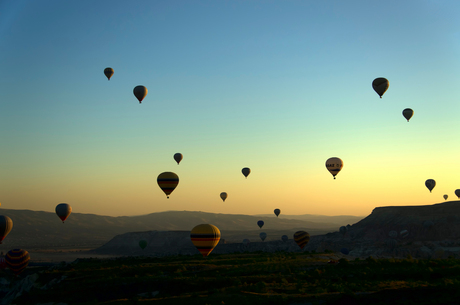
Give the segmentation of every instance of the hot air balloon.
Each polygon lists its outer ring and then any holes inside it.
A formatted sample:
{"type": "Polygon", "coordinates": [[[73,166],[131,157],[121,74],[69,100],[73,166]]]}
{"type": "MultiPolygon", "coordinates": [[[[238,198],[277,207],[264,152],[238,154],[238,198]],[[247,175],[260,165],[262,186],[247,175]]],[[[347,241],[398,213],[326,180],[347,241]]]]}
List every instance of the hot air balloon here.
{"type": "Polygon", "coordinates": [[[260,220],[257,222],[257,224],[261,229],[263,227],[264,223],[264,221],[260,220]]]}
{"type": "Polygon", "coordinates": [[[280,215],[280,209],[275,209],[274,212],[277,217],[280,215]]]}
{"type": "Polygon", "coordinates": [[[460,189],[456,189],[455,191],[455,195],[460,199],[460,189]]]}
{"type": "Polygon", "coordinates": [[[287,235],[283,235],[281,238],[281,239],[283,242],[287,242],[288,240],[288,236],[287,235]]]}
{"type": "Polygon", "coordinates": [[[443,197],[446,201],[448,197],[448,196],[446,193],[444,196],[443,194],[443,197]]]}
{"type": "Polygon", "coordinates": [[[133,90],[133,92],[135,96],[139,101],[139,103],[141,103],[143,99],[144,99],[148,92],[147,88],[144,86],[143,86],[139,85],[141,86],[136,86],[133,90]]]}
{"type": "Polygon", "coordinates": [[[372,82],[372,86],[376,93],[382,98],[383,94],[386,92],[389,87],[389,81],[385,78],[377,78],[372,82]]]}
{"type": "Polygon", "coordinates": [[[192,242],[201,254],[205,257],[209,255],[210,253],[218,243],[221,235],[219,230],[216,226],[209,224],[201,224],[194,227],[191,231],[190,237],[192,242]]]}
{"type": "Polygon", "coordinates": [[[175,154],[174,155],[174,159],[177,163],[179,166],[179,164],[183,158],[183,155],[181,153],[177,153],[175,154]]]}
{"type": "Polygon", "coordinates": [[[247,177],[250,173],[251,172],[249,168],[246,167],[242,169],[243,176],[244,175],[247,179],[247,177]]]}
{"type": "Polygon", "coordinates": [[[13,226],[13,223],[11,219],[7,216],[0,215],[0,244],[2,244],[2,242],[7,235],[8,235],[11,230],[13,226]]]}
{"type": "Polygon", "coordinates": [[[108,67],[104,69],[104,73],[105,75],[108,79],[109,81],[110,79],[113,75],[114,74],[114,70],[112,68],[108,67]]]}
{"type": "Polygon", "coordinates": [[[248,239],[243,239],[243,245],[247,246],[250,242],[250,240],[248,239]]]}
{"type": "Polygon", "coordinates": [[[265,232],[261,232],[259,235],[262,241],[264,241],[266,239],[267,235],[265,232]]]}
{"type": "Polygon", "coordinates": [[[428,189],[430,190],[430,193],[432,191],[436,184],[435,180],[431,179],[427,179],[429,180],[426,180],[425,184],[428,189]]]}
{"type": "Polygon", "coordinates": [[[159,186],[167,196],[168,199],[170,197],[169,196],[177,186],[179,182],[179,178],[175,173],[171,172],[163,172],[158,176],[157,181],[157,182],[159,186]]]}
{"type": "Polygon", "coordinates": [[[11,269],[14,274],[19,275],[27,266],[29,262],[30,258],[29,254],[27,251],[20,249],[14,249],[9,251],[5,257],[5,259],[7,266],[11,269]]]}
{"type": "Polygon", "coordinates": [[[347,231],[347,227],[343,226],[342,225],[339,229],[339,232],[343,235],[345,235],[347,231]]]}
{"type": "Polygon", "coordinates": [[[348,255],[349,254],[349,250],[346,248],[341,248],[340,252],[345,255],[348,255]]]}
{"type": "Polygon", "coordinates": [[[305,247],[309,241],[310,237],[309,233],[308,233],[304,231],[296,231],[294,235],[294,239],[295,241],[302,250],[305,247]]]}
{"type": "Polygon", "coordinates": [[[428,220],[427,220],[423,222],[423,225],[424,227],[429,229],[430,228],[434,226],[434,223],[432,221],[428,220]]]}
{"type": "Polygon", "coordinates": [[[139,243],[140,248],[143,250],[145,249],[147,245],[147,241],[145,240],[140,240],[139,243]]]}
{"type": "Polygon", "coordinates": [[[412,109],[408,108],[404,109],[402,113],[405,118],[406,118],[406,119],[408,123],[410,119],[413,115],[414,111],[412,109]]]}
{"type": "Polygon", "coordinates": [[[72,212],[72,209],[70,205],[66,203],[61,203],[57,205],[55,209],[56,213],[58,216],[62,221],[64,224],[64,222],[72,212]]]}
{"type": "Polygon", "coordinates": [[[227,197],[227,193],[226,192],[222,192],[220,195],[221,199],[225,202],[225,201],[227,197]]]}
{"type": "Polygon", "coordinates": [[[397,231],[392,230],[392,231],[389,232],[389,236],[392,238],[396,238],[398,235],[397,231]]]}
{"type": "Polygon", "coordinates": [[[408,230],[403,230],[399,233],[402,238],[406,238],[409,234],[408,230]]]}
{"type": "Polygon", "coordinates": [[[330,158],[326,161],[326,167],[333,176],[335,180],[336,179],[335,177],[341,170],[343,166],[343,162],[340,158],[334,157],[330,158]]]}

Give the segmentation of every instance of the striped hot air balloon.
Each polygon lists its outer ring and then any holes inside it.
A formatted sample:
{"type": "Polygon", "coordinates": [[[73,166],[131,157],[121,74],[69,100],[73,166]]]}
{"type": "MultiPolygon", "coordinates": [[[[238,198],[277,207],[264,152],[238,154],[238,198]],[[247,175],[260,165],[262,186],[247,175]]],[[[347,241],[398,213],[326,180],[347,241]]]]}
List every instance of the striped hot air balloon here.
{"type": "Polygon", "coordinates": [[[209,255],[210,253],[218,243],[220,239],[221,234],[219,229],[215,226],[210,224],[201,224],[194,227],[191,231],[190,237],[192,242],[201,254],[205,257],[209,255]]]}
{"type": "Polygon", "coordinates": [[[26,250],[20,249],[14,249],[9,251],[5,257],[5,259],[7,266],[11,269],[14,274],[19,275],[27,266],[29,262],[30,258],[29,254],[26,250]]]}
{"type": "Polygon", "coordinates": [[[295,231],[294,238],[295,242],[298,244],[301,249],[302,249],[306,246],[309,241],[310,237],[309,233],[308,233],[304,231],[297,231],[296,233],[295,231]]]}
{"type": "Polygon", "coordinates": [[[168,199],[170,197],[169,196],[177,186],[179,182],[179,178],[176,173],[170,172],[163,172],[158,176],[157,181],[159,186],[167,196],[168,199]]]}

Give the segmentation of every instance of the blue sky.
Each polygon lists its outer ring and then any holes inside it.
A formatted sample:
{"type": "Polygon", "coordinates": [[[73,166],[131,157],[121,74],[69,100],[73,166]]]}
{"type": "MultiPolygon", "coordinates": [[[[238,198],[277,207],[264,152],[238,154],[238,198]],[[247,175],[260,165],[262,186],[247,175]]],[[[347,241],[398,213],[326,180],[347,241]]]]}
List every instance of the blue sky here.
{"type": "Polygon", "coordinates": [[[458,93],[460,6],[457,1],[390,1],[384,2],[344,1],[137,1],[133,3],[122,1],[0,1],[0,133],[1,147],[0,200],[2,207],[53,211],[56,204],[67,201],[78,212],[111,215],[134,215],[167,210],[198,210],[222,213],[264,214],[278,207],[287,214],[366,215],[376,206],[429,204],[441,202],[443,193],[454,199],[453,191],[460,186],[455,166],[460,146],[456,141],[460,127],[458,93]],[[175,171],[181,179],[178,187],[168,200],[156,185],[156,178],[162,171],[175,171]],[[323,163],[330,157],[341,157],[345,167],[334,182],[323,163]],[[370,84],[375,77],[387,77],[391,86],[381,100],[370,84]],[[145,85],[150,91],[141,105],[131,91],[137,85],[145,85]],[[414,109],[414,116],[408,124],[400,112],[407,107],[414,109]],[[438,182],[431,195],[423,184],[430,177],[438,182]],[[109,82],[102,73],[105,67],[112,67],[116,72],[109,82]],[[183,153],[184,159],[178,167],[172,158],[175,152],[183,153]],[[251,167],[252,173],[246,180],[240,172],[242,167],[251,167]],[[224,205],[218,196],[224,190],[229,196],[224,205]]]}

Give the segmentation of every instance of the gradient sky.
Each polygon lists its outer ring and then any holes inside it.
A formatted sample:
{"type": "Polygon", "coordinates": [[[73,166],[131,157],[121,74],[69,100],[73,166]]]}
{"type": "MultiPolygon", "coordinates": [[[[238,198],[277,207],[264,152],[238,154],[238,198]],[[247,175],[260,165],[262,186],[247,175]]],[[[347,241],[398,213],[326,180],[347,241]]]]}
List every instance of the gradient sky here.
{"type": "Polygon", "coordinates": [[[188,210],[220,213],[265,214],[279,208],[283,214],[366,215],[378,206],[435,204],[444,201],[443,194],[455,200],[454,190],[460,188],[458,169],[459,141],[460,5],[459,1],[262,1],[69,1],[53,0],[31,1],[0,1],[0,208],[52,211],[59,202],[69,203],[75,212],[115,216],[144,214],[169,210],[188,210]],[[157,175],[172,170],[180,176],[180,183],[168,200],[156,183],[157,175]],[[340,157],[345,165],[335,181],[324,165],[329,157],[340,157]],[[370,85],[376,77],[386,77],[391,85],[381,100],[370,85]],[[141,105],[131,91],[138,85],[145,85],[150,91],[141,105]],[[409,107],[415,112],[409,124],[402,115],[402,110],[409,107]],[[425,186],[425,180],[432,178],[438,183],[431,194],[425,186]],[[115,74],[109,82],[103,73],[105,67],[113,67],[115,74]],[[172,158],[178,151],[185,157],[179,166],[172,158]],[[241,172],[242,167],[250,167],[252,172],[246,180],[241,172]],[[229,194],[224,204],[218,196],[223,190],[229,194]]]}

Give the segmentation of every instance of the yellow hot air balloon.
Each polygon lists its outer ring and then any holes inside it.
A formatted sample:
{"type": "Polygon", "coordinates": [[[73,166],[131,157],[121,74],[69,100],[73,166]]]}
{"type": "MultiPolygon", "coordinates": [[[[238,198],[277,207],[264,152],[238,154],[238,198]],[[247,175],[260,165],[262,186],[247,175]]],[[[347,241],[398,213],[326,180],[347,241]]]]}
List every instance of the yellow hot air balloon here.
{"type": "Polygon", "coordinates": [[[0,215],[0,244],[2,244],[2,242],[7,235],[8,235],[11,230],[13,226],[13,223],[11,219],[7,216],[0,215]]]}
{"type": "Polygon", "coordinates": [[[28,252],[28,251],[21,249],[15,249],[8,251],[5,257],[5,261],[7,265],[12,271],[15,275],[19,275],[27,266],[29,264],[30,256],[28,252]]]}
{"type": "Polygon", "coordinates": [[[372,82],[372,86],[376,93],[382,98],[383,94],[386,92],[389,87],[389,81],[385,78],[377,78],[372,82]]]}
{"type": "Polygon", "coordinates": [[[215,226],[210,224],[201,224],[194,227],[191,231],[190,237],[192,242],[201,254],[205,257],[209,255],[210,253],[218,243],[220,239],[221,234],[219,229],[215,226]]]}
{"type": "Polygon", "coordinates": [[[104,73],[105,75],[108,79],[109,81],[110,79],[113,75],[114,74],[114,70],[112,68],[108,67],[104,69],[104,73]]]}
{"type": "Polygon", "coordinates": [[[247,177],[250,173],[252,171],[248,168],[246,167],[242,169],[243,176],[244,175],[247,179],[247,177]]]}
{"type": "Polygon", "coordinates": [[[60,203],[62,204],[58,204],[55,209],[56,213],[58,216],[62,221],[64,224],[64,222],[72,212],[72,209],[70,205],[66,203],[60,203]]]}
{"type": "Polygon", "coordinates": [[[143,99],[144,99],[148,92],[147,88],[144,86],[138,85],[140,86],[136,86],[133,90],[133,92],[135,96],[139,101],[139,103],[141,103],[143,99]]]}
{"type": "Polygon", "coordinates": [[[413,116],[414,112],[412,109],[408,108],[404,109],[402,113],[405,118],[406,118],[407,122],[409,122],[410,118],[413,116]]]}
{"type": "Polygon", "coordinates": [[[177,162],[178,166],[179,164],[183,158],[183,155],[181,153],[178,153],[174,154],[174,158],[173,156],[174,160],[177,162]]]}
{"type": "Polygon", "coordinates": [[[177,186],[179,182],[179,178],[176,173],[170,172],[163,172],[158,176],[157,181],[157,182],[159,186],[167,196],[168,199],[170,197],[169,196],[177,186]]]}
{"type": "Polygon", "coordinates": [[[305,247],[309,241],[310,237],[309,233],[308,233],[304,231],[296,231],[294,235],[294,239],[295,241],[302,250],[305,247]]]}
{"type": "Polygon", "coordinates": [[[337,178],[335,177],[341,170],[343,166],[343,162],[340,158],[334,157],[330,158],[326,161],[326,167],[333,176],[335,180],[337,178]]]}
{"type": "Polygon", "coordinates": [[[225,201],[227,197],[227,193],[226,192],[222,192],[220,195],[221,199],[225,202],[225,201]]]}

